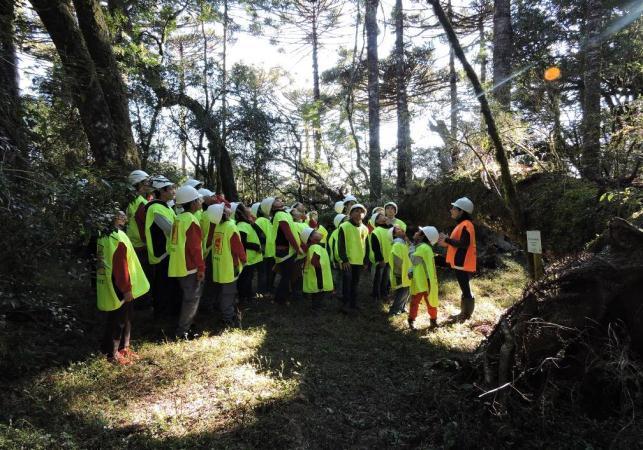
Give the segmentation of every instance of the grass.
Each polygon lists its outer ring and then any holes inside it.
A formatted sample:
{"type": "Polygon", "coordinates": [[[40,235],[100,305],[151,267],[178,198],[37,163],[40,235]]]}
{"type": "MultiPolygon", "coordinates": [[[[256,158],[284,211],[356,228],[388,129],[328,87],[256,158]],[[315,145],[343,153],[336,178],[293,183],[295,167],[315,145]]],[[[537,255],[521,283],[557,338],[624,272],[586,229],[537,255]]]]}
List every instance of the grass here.
{"type": "MultiPolygon", "coordinates": [[[[363,310],[357,318],[340,315],[330,298],[321,316],[313,316],[306,301],[285,307],[262,301],[254,301],[245,309],[244,330],[219,331],[215,316],[200,315],[197,325],[206,331],[201,338],[188,342],[170,342],[159,338],[148,311],[137,311],[133,344],[143,359],[129,367],[116,367],[94,352],[101,326],[89,307],[76,308],[88,315],[79,322],[87,327],[84,333],[59,331],[77,337],[74,351],[61,355],[54,329],[48,330],[50,346],[36,329],[30,330],[39,348],[28,345],[17,347],[16,362],[29,353],[33,358],[18,377],[4,381],[0,412],[0,448],[349,448],[418,447],[426,448],[507,447],[519,444],[523,434],[535,436],[529,447],[568,442],[570,432],[553,418],[541,417],[521,424],[492,415],[487,404],[476,397],[482,390],[474,384],[466,366],[466,357],[478,346],[505,308],[519,297],[526,280],[522,266],[506,259],[504,269],[477,277],[472,283],[477,299],[475,317],[471,322],[441,327],[433,333],[424,333],[429,318],[423,309],[416,323],[421,331],[408,331],[405,316],[387,317],[384,306],[362,297],[363,310]],[[38,354],[58,355],[48,360],[38,354]]],[[[459,311],[459,292],[455,281],[441,273],[440,319],[459,311]]],[[[29,325],[22,324],[14,330],[21,340],[29,337],[29,325]]]]}

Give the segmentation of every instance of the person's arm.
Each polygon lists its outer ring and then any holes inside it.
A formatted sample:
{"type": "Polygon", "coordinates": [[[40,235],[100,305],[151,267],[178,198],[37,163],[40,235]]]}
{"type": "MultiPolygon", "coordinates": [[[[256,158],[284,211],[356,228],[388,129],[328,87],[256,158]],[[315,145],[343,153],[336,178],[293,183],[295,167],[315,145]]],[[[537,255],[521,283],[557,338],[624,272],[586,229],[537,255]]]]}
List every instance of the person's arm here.
{"type": "Polygon", "coordinates": [[[112,277],[117,290],[122,296],[122,300],[126,302],[133,300],[131,281],[127,261],[127,248],[124,243],[120,242],[116,250],[113,255],[112,262],[112,277]]]}
{"type": "Polygon", "coordinates": [[[199,280],[202,278],[205,272],[205,265],[202,252],[202,236],[200,227],[192,222],[186,233],[186,261],[189,261],[196,266],[199,280]]]}
{"type": "Polygon", "coordinates": [[[250,224],[256,233],[260,242],[260,247],[265,247],[266,243],[266,236],[262,229],[255,223],[250,224]]]}
{"type": "Polygon", "coordinates": [[[299,253],[301,253],[301,249],[298,244],[293,234],[289,223],[285,220],[279,221],[279,229],[292,247],[299,253]]]}
{"type": "Polygon", "coordinates": [[[233,258],[233,262],[235,266],[241,261],[244,265],[247,260],[247,256],[239,235],[234,232],[230,238],[230,245],[231,251],[233,258]]]}
{"type": "Polygon", "coordinates": [[[374,259],[376,263],[380,263],[384,260],[384,256],[383,256],[380,243],[378,238],[376,234],[374,233],[372,234],[371,235],[371,250],[373,253],[374,259]]]}
{"type": "Polygon", "coordinates": [[[142,242],[145,242],[146,237],[145,234],[145,224],[146,216],[145,205],[142,203],[140,203],[138,208],[134,215],[135,223],[138,229],[140,238],[142,242]]]}
{"type": "Polygon", "coordinates": [[[247,233],[241,230],[239,230],[241,241],[243,246],[246,251],[248,250],[252,250],[257,252],[261,252],[261,246],[258,244],[249,242],[247,233]]]}
{"type": "Polygon", "coordinates": [[[396,255],[393,255],[393,267],[394,275],[396,279],[396,283],[398,286],[401,285],[403,276],[403,259],[396,255]]]}
{"type": "Polygon", "coordinates": [[[322,271],[320,258],[318,254],[315,253],[312,257],[311,260],[311,264],[314,268],[316,276],[316,280],[318,289],[323,290],[323,275],[322,271]]]}
{"type": "Polygon", "coordinates": [[[164,216],[160,214],[156,213],[154,213],[154,223],[162,230],[166,237],[170,236],[172,228],[172,222],[171,222],[164,216]]]}
{"type": "Polygon", "coordinates": [[[338,235],[338,249],[339,259],[344,263],[348,263],[349,261],[347,254],[346,247],[345,237],[343,228],[339,228],[338,235]]]}
{"type": "Polygon", "coordinates": [[[467,229],[465,227],[462,232],[459,240],[454,239],[450,238],[446,238],[445,241],[448,244],[456,248],[468,248],[470,244],[470,235],[467,229]]]}

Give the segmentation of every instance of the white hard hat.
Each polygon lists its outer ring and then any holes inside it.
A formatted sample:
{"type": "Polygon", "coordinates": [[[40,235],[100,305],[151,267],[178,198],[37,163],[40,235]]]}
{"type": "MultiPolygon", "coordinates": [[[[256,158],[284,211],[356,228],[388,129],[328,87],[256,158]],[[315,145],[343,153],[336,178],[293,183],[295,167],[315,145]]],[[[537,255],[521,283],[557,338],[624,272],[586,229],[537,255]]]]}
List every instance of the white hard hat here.
{"type": "Polygon", "coordinates": [[[391,206],[395,208],[396,214],[398,211],[398,207],[396,203],[394,202],[387,202],[384,206],[384,208],[391,206]]]}
{"type": "Polygon", "coordinates": [[[474,205],[472,201],[466,197],[463,197],[458,199],[454,202],[450,204],[470,214],[472,214],[474,207],[474,205]]]}
{"type": "Polygon", "coordinates": [[[130,185],[134,185],[144,181],[149,178],[148,174],[142,170],[133,170],[128,176],[128,181],[130,185]]]}
{"type": "Polygon", "coordinates": [[[176,193],[175,198],[177,204],[181,205],[189,203],[201,197],[198,191],[194,187],[184,185],[179,188],[176,193]]]}
{"type": "Polygon", "coordinates": [[[219,224],[223,216],[225,206],[222,202],[217,204],[214,204],[209,206],[205,212],[206,216],[207,216],[209,221],[216,224],[219,224]]]}
{"type": "Polygon", "coordinates": [[[265,217],[269,217],[271,212],[273,203],[274,203],[275,199],[274,197],[267,197],[261,201],[261,205],[260,206],[263,213],[265,217]]]}
{"type": "Polygon", "coordinates": [[[375,224],[377,217],[377,216],[381,214],[381,212],[374,212],[371,216],[369,220],[369,223],[372,222],[372,224],[375,224]]]}
{"type": "Polygon", "coordinates": [[[230,205],[231,215],[235,215],[237,209],[240,203],[241,202],[231,202],[230,205]]]}
{"type": "Polygon", "coordinates": [[[255,202],[257,203],[253,203],[251,207],[251,211],[254,216],[257,217],[258,211],[260,206],[260,202],[255,202]]]}
{"type": "Polygon", "coordinates": [[[435,227],[431,226],[426,226],[420,228],[423,233],[428,239],[431,244],[435,244],[438,240],[439,236],[439,232],[438,231],[435,227]]]}
{"type": "Polygon", "coordinates": [[[356,204],[351,206],[349,213],[353,211],[355,209],[359,209],[357,208],[363,209],[365,214],[367,213],[367,210],[365,206],[361,204],[357,203],[356,204]]]}
{"type": "Polygon", "coordinates": [[[168,178],[162,175],[157,175],[150,178],[151,184],[154,189],[157,190],[170,186],[175,185],[168,178]]]}
{"type": "Polygon", "coordinates": [[[336,228],[339,227],[339,226],[344,219],[345,219],[346,215],[340,213],[335,216],[333,220],[333,223],[336,228]]]}
{"type": "Polygon", "coordinates": [[[196,189],[198,185],[203,185],[203,182],[195,179],[193,179],[191,178],[184,182],[182,186],[188,186],[192,187],[196,189]]]}
{"type": "Polygon", "coordinates": [[[351,201],[357,202],[357,198],[351,194],[347,194],[343,200],[344,203],[351,201]]]}
{"type": "Polygon", "coordinates": [[[311,234],[315,231],[313,228],[307,227],[300,232],[300,235],[301,241],[306,244],[311,234]]]}
{"type": "Polygon", "coordinates": [[[334,205],[334,211],[339,214],[343,212],[344,206],[344,201],[336,201],[334,205]]]}
{"type": "Polygon", "coordinates": [[[200,188],[202,189],[198,189],[198,193],[203,197],[210,197],[215,195],[215,193],[205,188],[200,188]]]}

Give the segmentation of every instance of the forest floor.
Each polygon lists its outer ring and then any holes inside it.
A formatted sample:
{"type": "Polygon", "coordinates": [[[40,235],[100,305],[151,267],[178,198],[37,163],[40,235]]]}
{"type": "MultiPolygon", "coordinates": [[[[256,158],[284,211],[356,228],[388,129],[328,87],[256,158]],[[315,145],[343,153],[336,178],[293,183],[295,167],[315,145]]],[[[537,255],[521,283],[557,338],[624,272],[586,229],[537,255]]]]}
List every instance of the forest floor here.
{"type": "MultiPolygon", "coordinates": [[[[142,359],[133,365],[119,368],[95,353],[103,325],[93,309],[95,302],[75,268],[67,268],[67,278],[77,279],[76,284],[57,289],[61,304],[75,303],[76,307],[59,307],[49,321],[29,313],[22,321],[4,321],[3,372],[1,376],[0,448],[455,448],[550,447],[583,448],[609,446],[614,436],[590,419],[580,416],[573,406],[552,411],[551,405],[534,405],[526,401],[523,410],[504,415],[495,409],[491,396],[478,397],[485,390],[474,382],[467,360],[507,307],[519,298],[527,279],[522,265],[505,258],[502,268],[476,277],[472,284],[478,300],[473,321],[443,326],[427,334],[428,318],[424,308],[417,322],[419,331],[408,330],[406,316],[388,317],[385,306],[364,295],[361,299],[362,310],[355,318],[339,314],[337,301],[329,299],[320,315],[312,315],[309,302],[294,302],[288,307],[257,299],[244,307],[243,330],[222,331],[215,315],[200,314],[196,327],[204,332],[197,340],[176,342],[164,339],[152,321],[150,310],[136,311],[132,342],[142,359]]],[[[440,272],[441,320],[459,311],[459,293],[456,281],[440,272]]],[[[60,275],[54,269],[48,274],[53,292],[60,275]]],[[[371,286],[365,275],[363,287],[371,286]]]]}

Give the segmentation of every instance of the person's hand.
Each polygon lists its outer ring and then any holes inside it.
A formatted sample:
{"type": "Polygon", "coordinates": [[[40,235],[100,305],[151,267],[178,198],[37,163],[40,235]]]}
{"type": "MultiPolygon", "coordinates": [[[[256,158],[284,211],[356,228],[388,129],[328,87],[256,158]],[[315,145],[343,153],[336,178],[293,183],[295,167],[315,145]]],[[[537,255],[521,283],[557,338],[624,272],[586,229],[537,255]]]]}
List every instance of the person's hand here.
{"type": "Polygon", "coordinates": [[[123,302],[126,303],[130,302],[134,300],[133,296],[132,291],[128,291],[130,292],[125,293],[123,297],[123,302]]]}
{"type": "Polygon", "coordinates": [[[299,245],[297,248],[297,252],[299,255],[303,255],[304,253],[301,247],[299,245]]]}
{"type": "Polygon", "coordinates": [[[411,279],[413,278],[413,271],[408,271],[408,278],[411,279]]]}
{"type": "Polygon", "coordinates": [[[203,272],[197,272],[197,280],[198,282],[202,282],[203,281],[205,277],[205,273],[203,272]]]}
{"type": "Polygon", "coordinates": [[[386,262],[385,261],[381,261],[377,264],[380,265],[378,266],[382,268],[386,266],[386,262]]]}
{"type": "Polygon", "coordinates": [[[350,271],[351,269],[351,264],[348,262],[345,262],[341,263],[342,270],[346,271],[350,271]]]}

